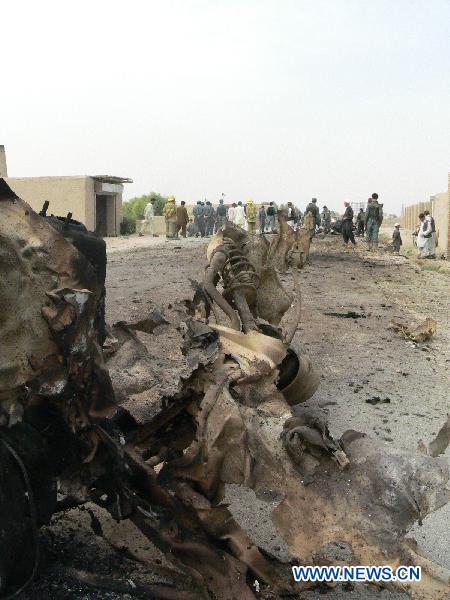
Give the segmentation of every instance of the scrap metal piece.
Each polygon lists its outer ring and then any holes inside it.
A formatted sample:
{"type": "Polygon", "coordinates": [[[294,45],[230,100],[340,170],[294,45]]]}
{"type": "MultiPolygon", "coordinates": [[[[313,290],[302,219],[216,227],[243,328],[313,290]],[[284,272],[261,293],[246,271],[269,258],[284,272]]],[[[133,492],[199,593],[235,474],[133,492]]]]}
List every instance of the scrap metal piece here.
{"type": "Polygon", "coordinates": [[[307,213],[301,226],[296,230],[289,226],[287,222],[287,216],[285,211],[278,211],[279,234],[272,237],[269,254],[269,260],[280,272],[285,273],[295,262],[296,268],[302,269],[308,261],[311,241],[311,232],[314,228],[313,221],[313,217],[311,213],[307,213]]]}
{"type": "Polygon", "coordinates": [[[450,414],[449,414],[446,421],[441,428],[435,438],[435,439],[430,442],[428,450],[430,456],[436,457],[444,453],[450,444],[450,414]]]}
{"type": "Polygon", "coordinates": [[[297,464],[301,464],[304,452],[308,452],[312,455],[319,458],[324,453],[328,454],[337,464],[340,469],[345,469],[349,464],[349,460],[338,441],[335,441],[331,436],[327,424],[317,418],[307,418],[304,414],[303,417],[293,417],[285,421],[283,430],[281,437],[288,453],[297,464]]]}
{"type": "Polygon", "coordinates": [[[300,350],[291,346],[288,350],[286,355],[279,366],[279,377],[277,386],[290,406],[294,406],[307,400],[312,397],[318,388],[320,381],[319,373],[314,369],[310,358],[300,350]]]}
{"type": "MultiPolygon", "coordinates": [[[[84,470],[84,459],[92,460],[98,446],[98,439],[92,427],[92,419],[114,413],[116,409],[111,382],[104,366],[100,346],[103,331],[96,325],[103,320],[104,276],[95,266],[106,263],[106,253],[102,244],[96,245],[104,254],[92,262],[93,255],[83,254],[43,217],[38,215],[0,179],[0,301],[2,308],[0,319],[0,437],[5,440],[19,457],[24,479],[30,481],[29,498],[33,497],[39,516],[45,508],[48,519],[55,507],[56,478],[60,479],[62,487],[84,470]]],[[[2,511],[8,514],[7,502],[16,506],[11,512],[11,526],[2,541],[9,553],[9,564],[1,563],[1,591],[18,581],[26,579],[30,563],[24,565],[23,558],[29,555],[18,542],[23,539],[21,529],[29,527],[29,521],[34,521],[31,500],[28,515],[21,503],[22,494],[8,496],[14,481],[12,477],[2,485],[2,511]],[[17,512],[22,513],[18,523],[17,512]]],[[[64,231],[70,236],[70,222],[64,231]]]]}
{"type": "Polygon", "coordinates": [[[256,361],[266,362],[270,369],[275,369],[285,357],[286,353],[286,347],[281,340],[263,334],[256,331],[251,331],[246,334],[220,325],[211,325],[220,335],[220,342],[224,352],[231,355],[238,361],[241,368],[246,372],[251,370],[251,365],[256,361]]]}
{"type": "Polygon", "coordinates": [[[146,333],[153,333],[157,327],[168,324],[168,322],[160,312],[155,310],[150,313],[148,317],[139,321],[132,323],[127,324],[122,321],[117,323],[118,326],[125,325],[130,329],[136,331],[142,331],[146,333]]]}
{"type": "Polygon", "coordinates": [[[410,327],[400,322],[393,320],[391,320],[389,327],[391,329],[402,334],[407,339],[411,340],[416,343],[420,343],[426,341],[432,337],[436,333],[437,324],[435,320],[428,317],[419,325],[410,327]]]}

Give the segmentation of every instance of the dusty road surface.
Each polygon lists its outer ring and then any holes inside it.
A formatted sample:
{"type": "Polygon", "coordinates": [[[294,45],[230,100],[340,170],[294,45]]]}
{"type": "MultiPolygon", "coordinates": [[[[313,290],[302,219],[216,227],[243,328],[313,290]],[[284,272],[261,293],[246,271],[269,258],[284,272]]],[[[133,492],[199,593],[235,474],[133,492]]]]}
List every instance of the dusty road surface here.
{"type": "MultiPolygon", "coordinates": [[[[321,372],[321,387],[307,405],[313,411],[326,417],[332,433],[338,437],[345,429],[355,429],[377,437],[388,444],[414,451],[421,439],[426,445],[434,438],[450,410],[448,388],[449,346],[449,282],[447,270],[432,271],[427,263],[421,266],[405,257],[385,253],[369,254],[361,244],[355,252],[342,249],[339,237],[314,240],[310,263],[302,273],[302,322],[297,335],[321,372]],[[427,317],[437,320],[437,332],[429,342],[418,347],[387,328],[391,319],[417,324],[427,317]]],[[[149,542],[123,524],[116,524],[98,508],[89,506],[60,513],[42,534],[44,555],[42,567],[33,587],[22,598],[79,599],[153,597],[134,586],[146,583],[182,582],[182,577],[149,542]],[[83,583],[80,571],[93,573],[104,578],[102,587],[94,590],[83,583]]],[[[204,241],[195,239],[167,242],[160,238],[139,238],[108,240],[107,318],[110,323],[121,320],[131,321],[143,318],[154,308],[163,311],[178,301],[191,296],[190,279],[200,281],[206,262],[204,241]]],[[[258,542],[269,549],[278,542],[264,515],[271,507],[238,490],[229,489],[230,508],[258,542]],[[261,518],[253,518],[260,510],[261,518]]],[[[450,568],[450,510],[447,506],[426,519],[423,526],[416,528],[415,537],[434,560],[450,568]]],[[[325,599],[409,598],[409,594],[348,586],[326,591],[325,599]]],[[[299,595],[302,599],[320,597],[319,590],[299,595]]],[[[291,286],[290,275],[282,278],[287,287],[291,286]]],[[[155,355],[155,362],[164,359],[155,355]]]]}

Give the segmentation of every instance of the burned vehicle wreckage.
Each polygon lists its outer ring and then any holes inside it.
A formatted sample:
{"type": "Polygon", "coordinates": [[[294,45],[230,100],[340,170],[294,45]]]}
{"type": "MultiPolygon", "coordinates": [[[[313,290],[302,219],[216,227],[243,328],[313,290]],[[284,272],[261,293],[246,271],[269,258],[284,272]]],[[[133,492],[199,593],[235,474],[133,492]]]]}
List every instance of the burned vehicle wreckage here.
{"type": "Polygon", "coordinates": [[[186,575],[192,598],[253,599],[255,579],[259,581],[262,597],[290,597],[311,585],[292,582],[292,564],[422,564],[422,581],[414,588],[419,597],[439,598],[448,588],[447,574],[419,554],[406,535],[413,523],[445,503],[448,474],[444,459],[389,450],[357,431],[346,431],[339,440],[333,439],[325,422],[305,411],[294,417],[290,409],[313,395],[320,381],[307,356],[300,351],[297,328],[301,316],[300,271],[309,253],[309,231],[289,229],[282,213],[279,217],[280,233],[269,242],[264,236],[249,237],[244,230],[228,224],[213,237],[207,249],[208,264],[202,284],[193,284],[193,297],[163,313],[154,313],[140,323],[117,323],[107,332],[104,320],[106,257],[105,242],[70,220],[38,215],[0,179],[0,516],[0,595],[6,596],[25,586],[39,568],[38,531],[62,505],[91,501],[108,510],[116,520],[128,519],[186,575]],[[252,539],[227,503],[227,488],[232,485],[247,487],[259,500],[271,499],[271,521],[286,549],[283,555],[252,539]],[[152,343],[173,362],[173,370],[159,371],[151,357],[152,343]],[[286,292],[277,273],[291,272],[295,292],[286,292]]]}

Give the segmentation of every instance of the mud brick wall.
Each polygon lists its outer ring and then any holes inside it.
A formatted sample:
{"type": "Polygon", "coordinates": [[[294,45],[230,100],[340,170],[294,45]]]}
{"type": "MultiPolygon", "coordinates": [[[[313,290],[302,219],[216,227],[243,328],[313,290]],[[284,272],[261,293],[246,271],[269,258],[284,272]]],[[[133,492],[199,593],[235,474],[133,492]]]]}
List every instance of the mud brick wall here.
{"type": "Polygon", "coordinates": [[[408,232],[412,232],[415,228],[419,221],[418,218],[419,213],[425,210],[429,210],[435,219],[438,242],[438,255],[445,254],[448,260],[450,259],[449,253],[450,243],[450,174],[449,172],[448,190],[431,196],[430,200],[425,202],[419,202],[409,206],[403,207],[402,214],[402,226],[408,232]]]}

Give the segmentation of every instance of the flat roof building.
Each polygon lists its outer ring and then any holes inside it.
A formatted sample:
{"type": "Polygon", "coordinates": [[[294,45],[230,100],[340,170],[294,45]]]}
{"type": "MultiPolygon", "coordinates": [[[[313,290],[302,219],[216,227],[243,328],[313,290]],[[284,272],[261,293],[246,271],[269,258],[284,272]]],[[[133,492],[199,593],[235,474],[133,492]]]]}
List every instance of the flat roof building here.
{"type": "Polygon", "coordinates": [[[0,145],[0,173],[14,192],[25,201],[37,212],[41,210],[45,201],[49,202],[47,213],[63,217],[72,212],[72,218],[81,222],[90,230],[95,231],[102,236],[114,236],[119,235],[122,218],[122,196],[124,183],[132,183],[132,179],[106,175],[78,176],[8,177],[4,147],[0,145]]]}

